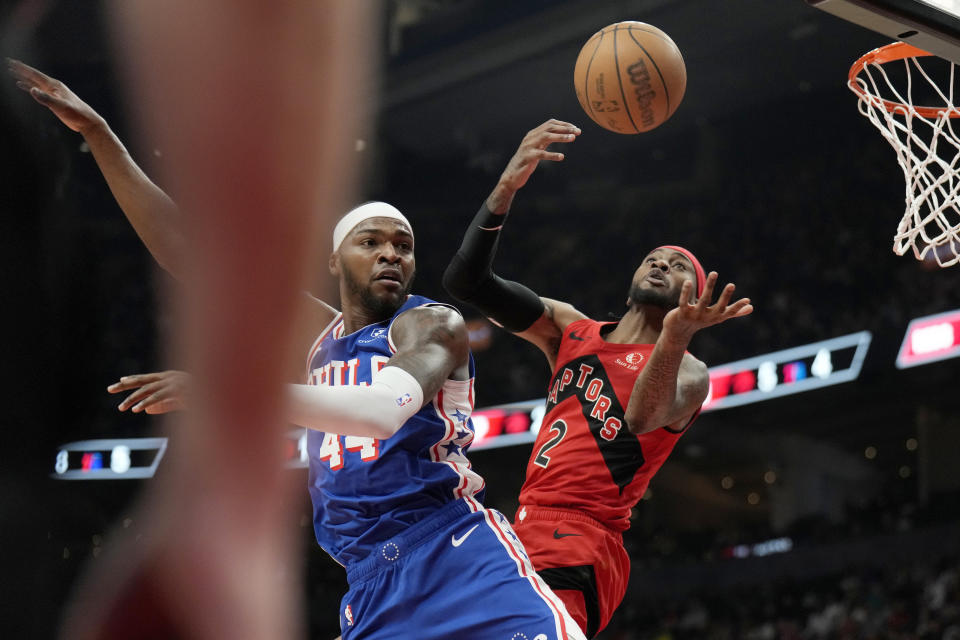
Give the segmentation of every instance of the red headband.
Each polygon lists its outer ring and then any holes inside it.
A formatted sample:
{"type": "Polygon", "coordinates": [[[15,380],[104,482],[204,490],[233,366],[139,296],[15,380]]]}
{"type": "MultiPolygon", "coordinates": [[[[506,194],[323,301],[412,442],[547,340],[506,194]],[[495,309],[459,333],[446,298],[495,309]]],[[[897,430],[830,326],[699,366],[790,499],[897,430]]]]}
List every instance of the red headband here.
{"type": "Polygon", "coordinates": [[[683,247],[671,245],[665,245],[657,248],[660,249],[667,249],[679,252],[688,258],[692,263],[694,267],[696,276],[696,294],[698,298],[701,295],[705,286],[706,276],[704,269],[693,253],[683,247]]]}

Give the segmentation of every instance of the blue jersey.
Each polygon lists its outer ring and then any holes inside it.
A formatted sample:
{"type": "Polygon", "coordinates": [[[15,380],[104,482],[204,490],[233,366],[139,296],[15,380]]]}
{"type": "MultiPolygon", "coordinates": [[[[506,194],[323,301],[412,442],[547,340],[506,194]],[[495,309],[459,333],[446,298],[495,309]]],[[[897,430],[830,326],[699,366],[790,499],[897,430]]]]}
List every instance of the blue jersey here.
{"type": "MultiPolygon", "coordinates": [[[[482,502],[484,482],[473,470],[465,454],[475,434],[472,422],[474,363],[470,356],[470,378],[465,381],[447,380],[437,395],[387,440],[308,431],[309,487],[312,501],[315,533],[320,546],[345,567],[367,557],[379,542],[387,541],[449,503],[463,498],[482,502]]],[[[314,344],[308,359],[308,384],[367,385],[395,352],[389,330],[399,314],[416,307],[436,303],[421,296],[409,296],[404,305],[389,319],[344,336],[342,316],[338,315],[314,344]]]]}

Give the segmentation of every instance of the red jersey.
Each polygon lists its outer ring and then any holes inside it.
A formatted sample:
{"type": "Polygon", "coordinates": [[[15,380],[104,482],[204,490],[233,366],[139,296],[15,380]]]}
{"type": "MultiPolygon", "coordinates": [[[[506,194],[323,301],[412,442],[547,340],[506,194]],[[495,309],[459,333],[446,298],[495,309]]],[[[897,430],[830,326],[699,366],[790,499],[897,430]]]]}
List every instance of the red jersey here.
{"type": "Polygon", "coordinates": [[[628,529],[631,509],[643,496],[651,479],[666,459],[683,432],[663,427],[638,436],[629,432],[624,415],[636,378],[648,361],[654,344],[611,344],[601,337],[601,328],[612,323],[584,319],[570,324],[563,334],[549,389],[545,415],[526,470],[526,478],[519,497],[519,504],[576,509],[618,531],[628,529]]]}

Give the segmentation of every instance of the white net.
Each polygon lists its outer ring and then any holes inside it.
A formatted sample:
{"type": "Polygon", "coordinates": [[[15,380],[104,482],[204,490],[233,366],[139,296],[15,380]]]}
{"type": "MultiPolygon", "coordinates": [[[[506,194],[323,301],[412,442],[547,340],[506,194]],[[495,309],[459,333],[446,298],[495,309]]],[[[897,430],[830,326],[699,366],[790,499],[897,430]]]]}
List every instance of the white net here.
{"type": "Polygon", "coordinates": [[[895,233],[893,251],[902,256],[911,249],[918,260],[936,261],[942,268],[960,263],[960,139],[957,134],[960,125],[952,119],[960,117],[960,112],[953,102],[956,65],[911,47],[898,43],[868,54],[854,65],[848,85],[859,97],[859,111],[875,125],[895,150],[906,181],[905,199],[906,209],[895,233]],[[894,59],[881,55],[886,48],[894,50],[894,59]]]}

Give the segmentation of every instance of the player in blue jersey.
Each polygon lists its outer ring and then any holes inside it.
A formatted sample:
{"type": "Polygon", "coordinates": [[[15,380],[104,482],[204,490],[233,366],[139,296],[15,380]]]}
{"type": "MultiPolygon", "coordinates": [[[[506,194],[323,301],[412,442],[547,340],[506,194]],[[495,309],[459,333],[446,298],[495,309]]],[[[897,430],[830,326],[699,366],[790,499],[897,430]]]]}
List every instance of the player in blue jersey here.
{"type": "MultiPolygon", "coordinates": [[[[346,569],[350,588],[340,604],[342,638],[437,638],[503,638],[540,640],[584,637],[559,601],[535,572],[505,517],[482,506],[483,480],[471,470],[465,454],[472,439],[473,367],[463,320],[457,310],[409,293],[415,270],[413,229],[400,212],[385,203],[366,203],[347,214],[335,227],[329,269],[339,280],[341,312],[309,294],[301,297],[296,338],[307,358],[306,373],[300,364],[298,379],[309,384],[290,384],[290,421],[309,428],[309,484],[318,541],[346,569]]],[[[43,99],[29,92],[84,138],[126,216],[160,265],[176,277],[185,275],[176,205],[139,169],[103,119],[61,83],[43,75],[43,99]]],[[[135,404],[150,404],[148,397],[135,404]]]]}

